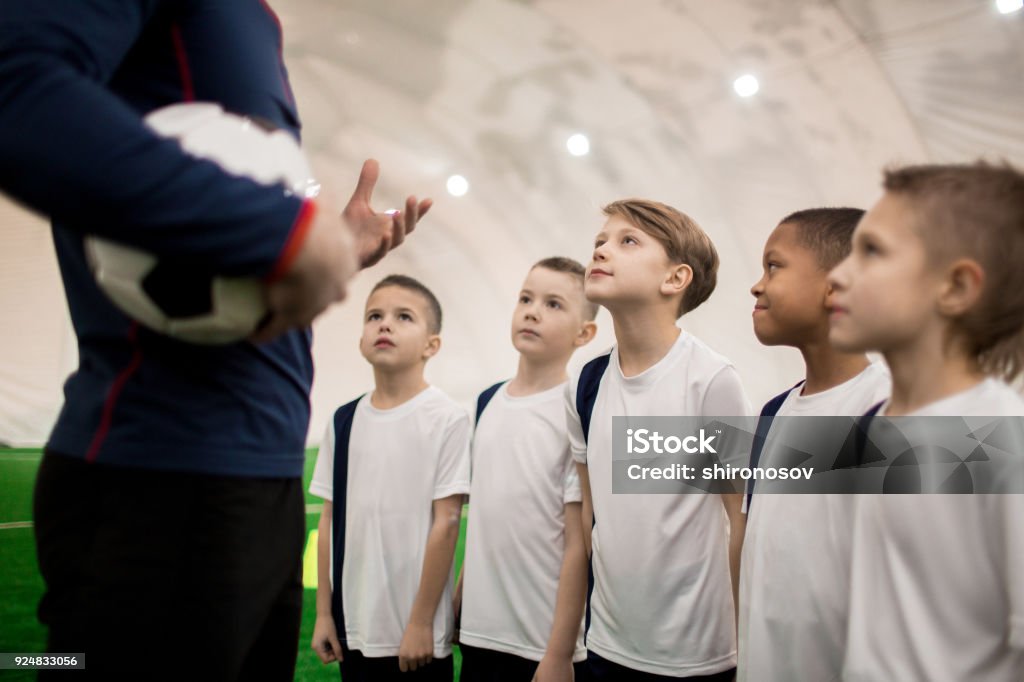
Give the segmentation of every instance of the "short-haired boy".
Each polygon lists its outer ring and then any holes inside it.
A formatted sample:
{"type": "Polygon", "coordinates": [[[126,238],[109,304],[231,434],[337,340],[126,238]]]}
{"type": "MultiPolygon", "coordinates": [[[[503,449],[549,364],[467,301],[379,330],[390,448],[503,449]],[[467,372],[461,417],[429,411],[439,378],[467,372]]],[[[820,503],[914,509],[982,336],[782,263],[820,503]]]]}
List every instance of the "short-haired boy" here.
{"type": "MultiPolygon", "coordinates": [[[[764,480],[752,488],[742,553],[739,616],[738,679],[771,682],[839,679],[842,667],[848,609],[853,500],[850,495],[764,493],[773,484],[764,480]]],[[[888,371],[879,363],[871,363],[862,352],[846,353],[829,344],[829,322],[833,291],[827,280],[829,271],[850,253],[852,234],[865,211],[851,208],[818,208],[794,212],[779,223],[764,245],[762,278],[750,289],[756,300],[753,315],[754,332],[762,344],[791,346],[801,351],[806,367],[805,380],[771,400],[762,411],[762,419],[771,419],[771,413],[787,419],[772,423],[756,466],[782,466],[786,451],[773,445],[780,442],[795,448],[801,441],[799,416],[861,415],[889,394],[888,371]]],[[[803,449],[808,452],[820,446],[821,433],[815,433],[803,449]]]]}
{"type": "Polygon", "coordinates": [[[511,342],[520,355],[515,377],[481,395],[478,424],[474,435],[471,496],[464,567],[460,645],[463,657],[461,682],[520,682],[564,680],[581,679],[585,655],[581,628],[586,591],[586,553],[582,533],[580,484],[571,456],[562,402],[567,380],[566,366],[574,351],[594,338],[597,306],[584,299],[584,266],[568,258],[547,258],[535,264],[526,276],[512,317],[511,342]]]}
{"type": "Polygon", "coordinates": [[[338,659],[344,682],[420,679],[452,680],[452,562],[459,529],[463,496],[469,492],[469,415],[440,390],[425,383],[424,366],[440,349],[441,309],[436,297],[420,281],[394,274],[376,284],[366,303],[360,352],[374,368],[374,391],[339,409],[331,420],[319,452],[309,491],[326,499],[319,523],[317,613],[312,645],[325,664],[338,659]]]}
{"type": "MultiPolygon", "coordinates": [[[[892,392],[876,411],[880,417],[1004,417],[997,440],[981,436],[971,460],[988,460],[987,450],[1009,454],[1014,466],[987,483],[1012,491],[1024,462],[1020,425],[1024,412],[1024,399],[1014,385],[1024,368],[1024,175],[1006,164],[921,165],[888,170],[884,177],[884,194],[855,229],[852,254],[830,273],[836,307],[830,321],[830,341],[848,351],[880,351],[892,373],[892,392]]],[[[850,615],[843,677],[844,681],[905,680],[996,682],[1024,679],[1024,494],[989,494],[980,479],[965,490],[962,480],[950,493],[858,495],[855,503],[850,615]]],[[[922,464],[935,464],[923,455],[922,464]]]]}
{"type": "Polygon", "coordinates": [[[704,303],[715,287],[719,257],[709,237],[691,218],[668,205],[634,198],[605,206],[607,221],[597,236],[585,284],[586,298],[609,309],[617,343],[610,353],[595,360],[569,382],[566,399],[571,445],[584,493],[584,527],[591,530],[593,586],[587,635],[588,673],[593,680],[731,680],[735,664],[736,648],[734,605],[741,534],[740,494],[612,495],[612,417],[671,415],[702,416],[748,415],[750,408],[734,366],[725,358],[676,325],[679,317],[704,303]],[[578,384],[595,367],[601,372],[586,434],[576,402],[578,384]]]}

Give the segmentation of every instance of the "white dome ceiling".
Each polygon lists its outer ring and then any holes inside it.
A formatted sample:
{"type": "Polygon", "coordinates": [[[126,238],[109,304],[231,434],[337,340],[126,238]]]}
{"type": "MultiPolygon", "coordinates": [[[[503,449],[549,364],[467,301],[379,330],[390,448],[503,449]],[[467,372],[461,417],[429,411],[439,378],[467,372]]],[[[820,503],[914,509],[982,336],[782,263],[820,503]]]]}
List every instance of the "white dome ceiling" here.
{"type": "MultiPolygon", "coordinates": [[[[445,309],[444,348],[428,369],[428,378],[468,405],[478,390],[514,372],[515,356],[507,334],[516,292],[530,264],[547,255],[568,255],[586,262],[604,203],[627,196],[655,197],[688,212],[710,233],[722,257],[719,284],[714,296],[681,324],[735,361],[755,405],[799,378],[802,367],[795,350],[761,348],[751,332],[749,286],[759,277],[762,242],[780,217],[794,210],[821,205],[869,206],[879,193],[880,168],[890,163],[1004,158],[1024,166],[1024,11],[1002,16],[994,3],[971,0],[841,0],[830,2],[787,0],[535,0],[275,0],[285,33],[285,57],[304,123],[304,142],[326,187],[340,197],[350,191],[363,158],[378,157],[383,169],[376,202],[381,208],[399,204],[406,192],[435,198],[435,207],[406,245],[357,280],[348,301],[318,320],[312,440],[316,440],[332,407],[371,386],[371,373],[356,349],[363,298],[376,279],[394,271],[415,275],[436,291],[445,309]],[[741,99],[732,88],[735,78],[752,73],[761,84],[757,95],[741,99]],[[565,143],[576,132],[589,138],[589,155],[572,156],[565,143]],[[452,173],[466,177],[470,189],[457,199],[444,186],[452,173]]],[[[0,383],[0,442],[41,442],[60,404],[59,381],[75,362],[48,233],[39,221],[7,205],[0,207],[0,228],[7,246],[0,258],[0,308],[8,321],[0,383]]],[[[609,319],[602,313],[600,337],[575,359],[578,364],[611,344],[609,319]]]]}

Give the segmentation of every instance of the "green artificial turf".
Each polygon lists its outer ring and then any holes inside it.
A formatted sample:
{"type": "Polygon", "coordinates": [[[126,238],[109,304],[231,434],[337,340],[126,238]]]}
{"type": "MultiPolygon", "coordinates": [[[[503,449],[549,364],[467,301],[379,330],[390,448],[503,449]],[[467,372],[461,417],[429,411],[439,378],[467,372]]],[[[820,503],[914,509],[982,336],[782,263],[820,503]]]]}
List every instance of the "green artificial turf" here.
{"type": "MultiPolygon", "coordinates": [[[[35,477],[41,455],[38,450],[0,450],[0,516],[0,651],[15,653],[41,652],[45,650],[45,631],[36,618],[36,608],[43,589],[43,583],[37,569],[33,531],[30,525],[20,527],[16,524],[30,523],[32,493],[35,477]]],[[[32,670],[8,670],[0,673],[5,680],[33,680],[36,676],[32,670]]]]}

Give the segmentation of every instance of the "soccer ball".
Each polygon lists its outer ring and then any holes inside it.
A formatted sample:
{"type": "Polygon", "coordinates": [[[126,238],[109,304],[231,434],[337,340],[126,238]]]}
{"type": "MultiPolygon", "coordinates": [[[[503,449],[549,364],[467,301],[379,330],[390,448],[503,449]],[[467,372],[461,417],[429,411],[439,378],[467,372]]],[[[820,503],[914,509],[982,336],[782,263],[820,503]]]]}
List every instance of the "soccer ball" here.
{"type": "MultiPolygon", "coordinates": [[[[94,276],[101,290],[126,314],[147,327],[163,334],[196,344],[229,344],[244,339],[256,330],[267,314],[263,283],[256,278],[201,275],[181,264],[162,261],[153,254],[99,237],[90,236],[85,239],[86,254],[94,276]]],[[[176,138],[186,152],[218,163],[225,171],[269,185],[279,185],[286,191],[302,197],[314,196],[319,187],[312,178],[308,162],[295,139],[285,130],[269,130],[262,123],[226,112],[220,106],[210,103],[174,104],[152,112],[144,121],[159,135],[176,138]]]]}

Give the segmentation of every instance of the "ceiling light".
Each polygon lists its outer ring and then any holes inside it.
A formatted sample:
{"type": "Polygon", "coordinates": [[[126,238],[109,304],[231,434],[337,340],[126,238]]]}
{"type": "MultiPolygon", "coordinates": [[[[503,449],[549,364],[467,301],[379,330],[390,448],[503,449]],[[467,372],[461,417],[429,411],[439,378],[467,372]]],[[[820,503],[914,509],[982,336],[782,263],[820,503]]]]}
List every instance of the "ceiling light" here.
{"type": "Polygon", "coordinates": [[[453,196],[460,197],[466,194],[469,188],[469,183],[465,177],[456,174],[449,177],[446,184],[447,191],[453,196]]]}
{"type": "Polygon", "coordinates": [[[750,74],[746,74],[737,78],[733,84],[734,89],[739,96],[744,97],[749,97],[757,93],[759,89],[759,83],[756,77],[750,74]]]}
{"type": "Polygon", "coordinates": [[[570,154],[577,157],[587,155],[590,149],[590,144],[587,136],[581,133],[577,133],[570,136],[566,142],[566,146],[570,154]]]}

